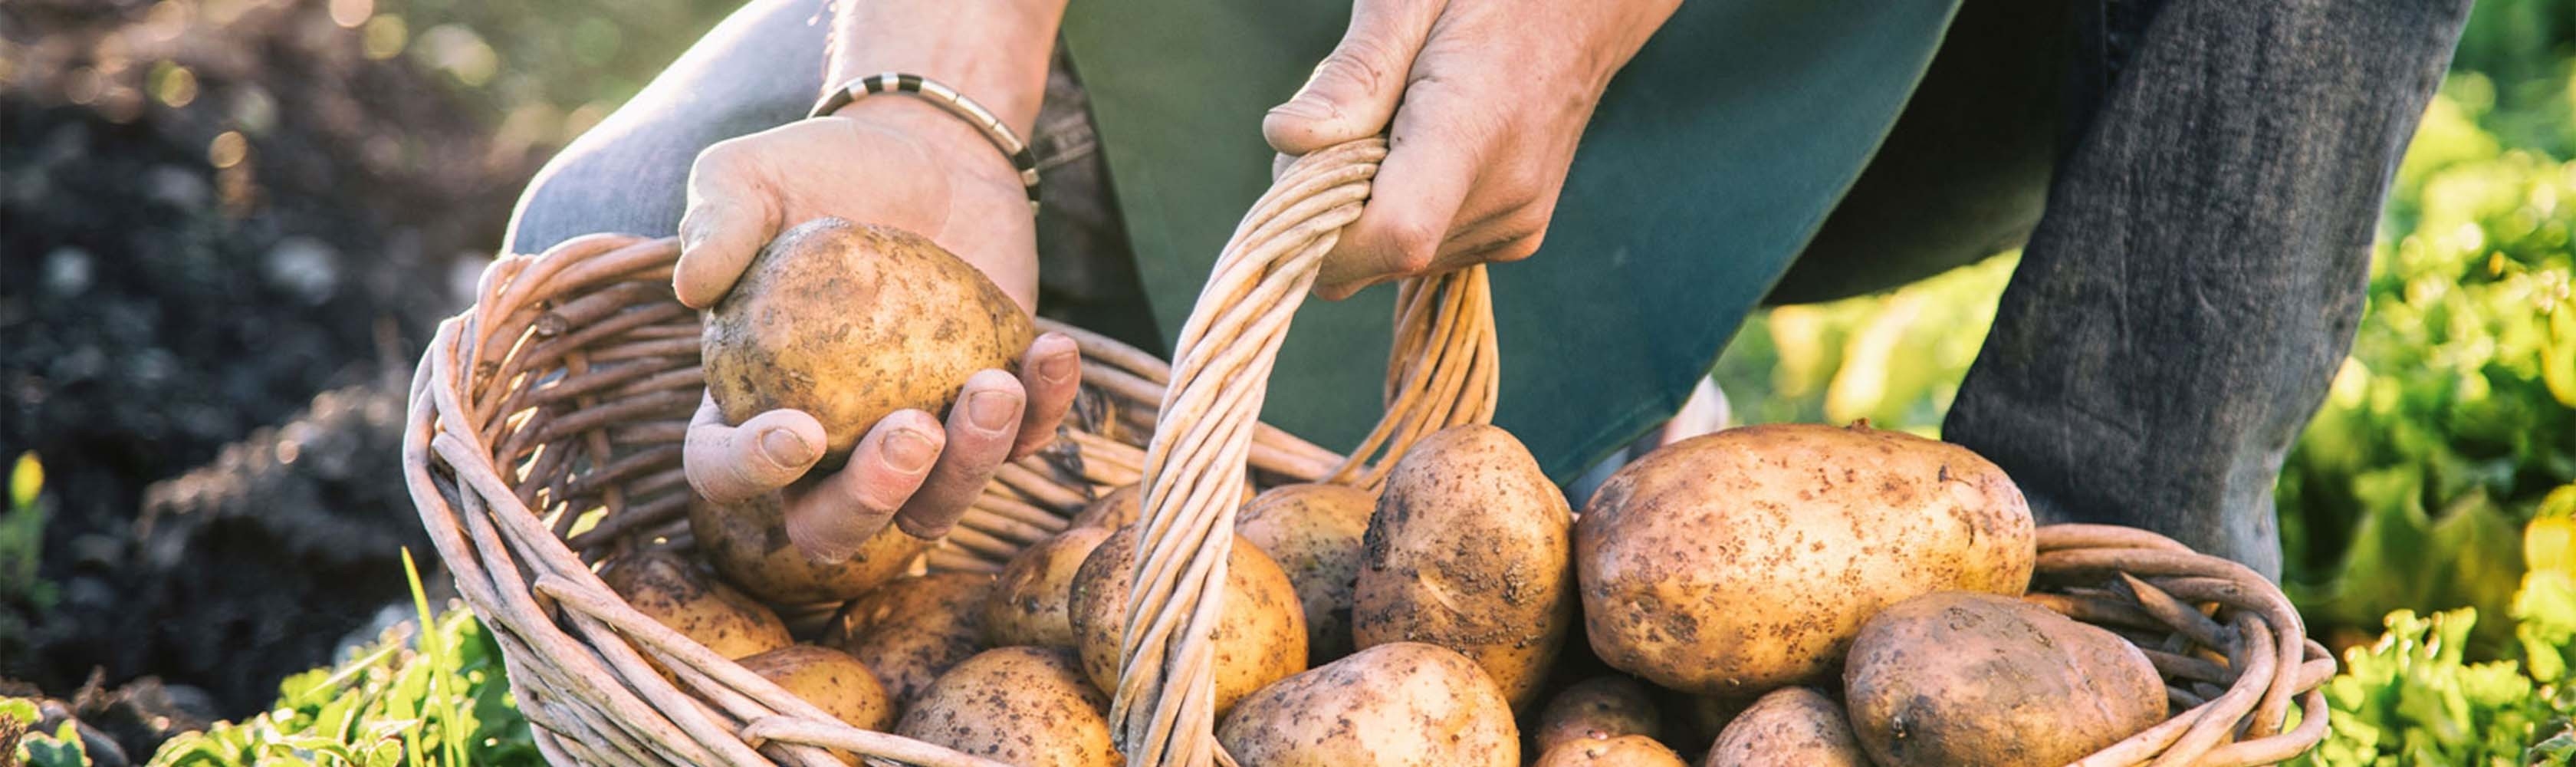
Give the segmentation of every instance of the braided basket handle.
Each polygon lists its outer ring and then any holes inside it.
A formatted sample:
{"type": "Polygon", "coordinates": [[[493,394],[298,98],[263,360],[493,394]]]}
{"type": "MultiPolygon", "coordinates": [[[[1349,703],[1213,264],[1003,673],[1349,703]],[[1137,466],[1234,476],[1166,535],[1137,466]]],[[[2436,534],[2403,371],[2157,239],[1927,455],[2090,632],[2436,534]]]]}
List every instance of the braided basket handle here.
{"type": "MultiPolygon", "coordinates": [[[[1382,138],[1344,143],[1307,155],[1285,168],[1242,220],[1214,267],[1176,343],[1174,365],[1144,465],[1141,526],[1111,719],[1120,750],[1135,767],[1198,767],[1231,760],[1215,742],[1212,635],[1219,615],[1236,510],[1245,500],[1241,477],[1272,367],[1290,321],[1344,227],[1358,218],[1387,147],[1382,138]]],[[[1499,378],[1489,281],[1479,266],[1405,283],[1400,289],[1386,391],[1387,413],[1360,447],[1331,476],[1331,481],[1367,488],[1381,484],[1390,466],[1416,439],[1449,425],[1490,422],[1499,378]]]]}

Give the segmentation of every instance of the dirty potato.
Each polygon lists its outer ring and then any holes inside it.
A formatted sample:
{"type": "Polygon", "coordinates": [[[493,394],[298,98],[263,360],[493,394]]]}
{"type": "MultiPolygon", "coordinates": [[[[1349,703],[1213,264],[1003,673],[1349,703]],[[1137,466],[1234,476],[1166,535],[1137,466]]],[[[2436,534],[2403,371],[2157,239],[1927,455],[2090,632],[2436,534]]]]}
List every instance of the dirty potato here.
{"type": "MultiPolygon", "coordinates": [[[[1295,591],[1285,574],[1264,553],[1238,536],[1233,536],[1219,621],[1212,634],[1217,715],[1223,717],[1244,695],[1306,668],[1306,634],[1295,591]]],[[[1082,666],[1096,686],[1107,691],[1115,687],[1139,531],[1131,524],[1101,542],[1076,573],[1071,594],[1072,622],[1082,666]]]]}
{"type": "Polygon", "coordinates": [[[1072,580],[1084,560],[1112,531],[1097,527],[1074,527],[1032,546],[1015,557],[998,578],[995,587],[983,606],[983,626],[988,644],[995,647],[1021,645],[1075,647],[1075,637],[1069,612],[1072,580]]]}
{"type": "Polygon", "coordinates": [[[1563,743],[1542,753],[1534,767],[1689,767],[1674,751],[1654,739],[1641,735],[1623,735],[1614,737],[1589,737],[1563,743]]]}
{"type": "Polygon", "coordinates": [[[851,726],[880,732],[894,724],[896,710],[884,687],[867,666],[842,651],[808,644],[796,644],[741,659],[739,664],[851,726]]]}
{"type": "Polygon", "coordinates": [[[1627,735],[1641,735],[1658,740],[1664,735],[1661,719],[1649,688],[1627,676],[1600,676],[1575,683],[1553,697],[1540,711],[1532,735],[1534,752],[1544,754],[1564,743],[1581,740],[1604,739],[1627,735]]]}
{"type": "Polygon", "coordinates": [[[708,391],[730,424],[773,409],[798,409],[816,418],[824,428],[827,450],[818,471],[838,469],[861,437],[886,415],[909,408],[942,415],[970,376],[985,369],[1011,369],[1035,336],[1026,311],[976,268],[920,235],[893,228],[824,217],[797,225],[778,236],[753,259],[730,290],[706,313],[701,348],[708,391]]]}
{"type": "Polygon", "coordinates": [[[1969,592],[1943,592],[1918,597],[1890,607],[1868,621],[1854,644],[1843,677],[1851,727],[1873,762],[1882,767],[1927,767],[1937,765],[1985,765],[2017,767],[2064,764],[2107,747],[2167,718],[2169,704],[2160,675],[2142,651],[2114,634],[2016,598],[1969,592]]]}
{"type": "Polygon", "coordinates": [[[1464,424],[1436,432],[1414,445],[1391,471],[1365,536],[1362,565],[1355,582],[1354,641],[1362,648],[1393,641],[1422,641],[1458,650],[1483,666],[1519,710],[1531,704],[1572,623],[1577,599],[1569,550],[1570,513],[1564,496],[1517,440],[1500,428],[1464,424]]]}
{"type": "Polygon", "coordinates": [[[847,601],[902,574],[936,542],[913,536],[891,523],[866,542],[846,561],[831,564],[806,555],[790,541],[783,522],[783,505],[780,494],[773,492],[734,505],[717,504],[693,493],[687,515],[698,549],[727,581],[772,604],[800,605],[847,601]]]}
{"type": "Polygon", "coordinates": [[[1075,528],[1095,527],[1113,531],[1137,521],[1141,515],[1141,485],[1131,483],[1112,490],[1102,495],[1087,505],[1070,520],[1070,526],[1075,528]]]}
{"type": "Polygon", "coordinates": [[[598,574],[605,583],[637,611],[673,629],[726,658],[736,659],[793,645],[787,625],[768,607],[715,580],[679,554],[668,552],[643,552],[621,556],[605,564],[598,574]]]}
{"type": "Polygon", "coordinates": [[[1668,688],[1708,695],[1744,696],[1822,678],[1840,661],[1863,621],[1888,605],[1938,589],[2020,594],[2028,584],[2035,556],[2035,529],[2024,498],[1999,468],[1964,448],[1892,431],[1780,423],[1733,429],[1674,443],[1620,470],[1595,494],[1576,528],[1575,545],[1588,638],[1602,661],[1668,688]]]}
{"type": "Polygon", "coordinates": [[[1068,649],[1025,647],[991,649],[964,660],[937,679],[902,717],[894,734],[1020,767],[1116,767],[1124,762],[1114,748],[1107,718],[1108,698],[1089,684],[1068,649]]]}
{"type": "Polygon", "coordinates": [[[1841,707],[1824,695],[1807,687],[1788,687],[1765,695],[1735,718],[1720,735],[1701,767],[1871,767],[1854,735],[1841,707]]]}
{"type": "Polygon", "coordinates": [[[949,572],[900,578],[849,603],[835,618],[824,636],[824,644],[842,649],[874,670],[900,709],[908,707],[941,672],[984,649],[980,607],[993,588],[993,576],[979,573],[949,572]]]}
{"type": "Polygon", "coordinates": [[[1396,642],[1372,645],[1340,660],[1289,677],[1256,692],[1222,722],[1216,737],[1241,764],[1265,767],[1345,767],[1355,765],[1437,765],[1441,767],[1516,767],[1521,763],[1519,737],[1505,698],[1482,668],[1456,651],[1426,643],[1396,642]]]}
{"type": "Polygon", "coordinates": [[[1268,490],[1253,499],[1238,515],[1235,531],[1270,556],[1285,571],[1299,596],[1306,622],[1310,662],[1321,664],[1353,652],[1351,616],[1363,541],[1377,498],[1368,492],[1341,485],[1314,483],[1286,485],[1268,490]]]}

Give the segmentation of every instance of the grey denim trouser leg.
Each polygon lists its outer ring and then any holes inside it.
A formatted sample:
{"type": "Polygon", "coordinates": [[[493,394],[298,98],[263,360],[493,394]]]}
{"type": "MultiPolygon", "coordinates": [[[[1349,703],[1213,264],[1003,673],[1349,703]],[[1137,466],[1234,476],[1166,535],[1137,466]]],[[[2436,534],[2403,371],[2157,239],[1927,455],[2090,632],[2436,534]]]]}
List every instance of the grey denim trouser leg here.
{"type": "MultiPolygon", "coordinates": [[[[2021,484],[2043,522],[2101,521],[2158,530],[2200,550],[2237,559],[2277,579],[2281,561],[2272,492],[2284,454],[2319,403],[2349,345],[2363,307],[2371,241],[2390,177],[2447,62],[2470,5],[2468,0],[2171,0],[2146,15],[2135,37],[2107,36],[2125,64],[2061,162],[2045,212],[2001,301],[1995,323],[1946,420],[1943,435],[1994,460],[2021,484]]],[[[2105,20],[2142,10],[2122,1],[2105,20]]]]}

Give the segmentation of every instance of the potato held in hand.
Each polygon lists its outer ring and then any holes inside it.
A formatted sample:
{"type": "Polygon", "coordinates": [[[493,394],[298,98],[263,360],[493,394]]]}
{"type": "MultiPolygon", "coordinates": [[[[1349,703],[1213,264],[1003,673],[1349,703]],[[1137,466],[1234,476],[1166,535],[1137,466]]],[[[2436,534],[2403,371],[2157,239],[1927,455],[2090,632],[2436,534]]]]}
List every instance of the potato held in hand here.
{"type": "Polygon", "coordinates": [[[825,429],[826,453],[817,470],[838,468],[864,434],[887,415],[908,408],[942,415],[971,375],[986,369],[1010,369],[1032,341],[1035,329],[1022,308],[975,268],[924,237],[896,229],[824,217],[789,229],[763,249],[705,318],[702,362],[709,391],[728,423],[739,423],[762,412],[787,407],[815,417],[825,429]]]}
{"type": "Polygon", "coordinates": [[[2019,595],[2026,588],[2036,556],[2034,523],[2023,496],[1998,467],[1964,448],[1891,431],[1783,423],[1734,429],[1674,443],[1618,471],[1598,490],[1575,529],[1575,549],[1590,644],[1604,662],[1662,686],[1703,695],[1741,696],[1822,678],[1842,658],[1864,620],[1888,605],[1935,590],[1960,590],[2019,595]]]}
{"type": "Polygon", "coordinates": [[[2142,652],[2118,636],[2016,598],[1947,591],[1907,600],[1870,619],[1853,646],[1844,675],[1851,726],[1872,760],[1881,767],[1989,766],[2030,767],[2064,764],[2107,747],[2163,720],[2168,715],[2166,692],[2158,672],[2142,652]]]}
{"type": "Polygon", "coordinates": [[[1575,614],[1577,597],[1568,550],[1571,516],[1565,498],[1523,446],[1502,428],[1465,424],[1441,430],[1415,444],[1391,471],[1366,534],[1362,564],[1357,578],[1353,622],[1356,644],[1362,648],[1393,641],[1419,641],[1452,648],[1478,661],[1519,710],[1534,702],[1545,672],[1557,654],[1575,614]]]}
{"type": "Polygon", "coordinates": [[[1242,764],[1266,767],[1352,767],[1385,765],[1459,767],[1514,767],[1520,764],[1519,735],[1500,690],[1478,664],[1454,651],[1426,643],[1394,642],[1367,648],[1340,660],[1288,677],[1246,698],[1217,730],[1218,741],[1242,764]]]}

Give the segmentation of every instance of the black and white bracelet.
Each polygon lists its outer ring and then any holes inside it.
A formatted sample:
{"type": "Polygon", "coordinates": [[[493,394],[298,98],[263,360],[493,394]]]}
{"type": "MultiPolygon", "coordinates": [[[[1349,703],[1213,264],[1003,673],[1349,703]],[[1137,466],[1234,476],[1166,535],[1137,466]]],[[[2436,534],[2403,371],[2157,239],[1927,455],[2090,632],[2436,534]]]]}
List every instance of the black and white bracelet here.
{"type": "Polygon", "coordinates": [[[990,111],[945,84],[913,74],[887,72],[852,79],[833,89],[809,112],[809,118],[827,116],[863,97],[890,91],[931,97],[927,101],[969,122],[1000,148],[1017,170],[1024,185],[1032,212],[1036,212],[1039,205],[1039,176],[1034,156],[1027,144],[990,111]]]}

